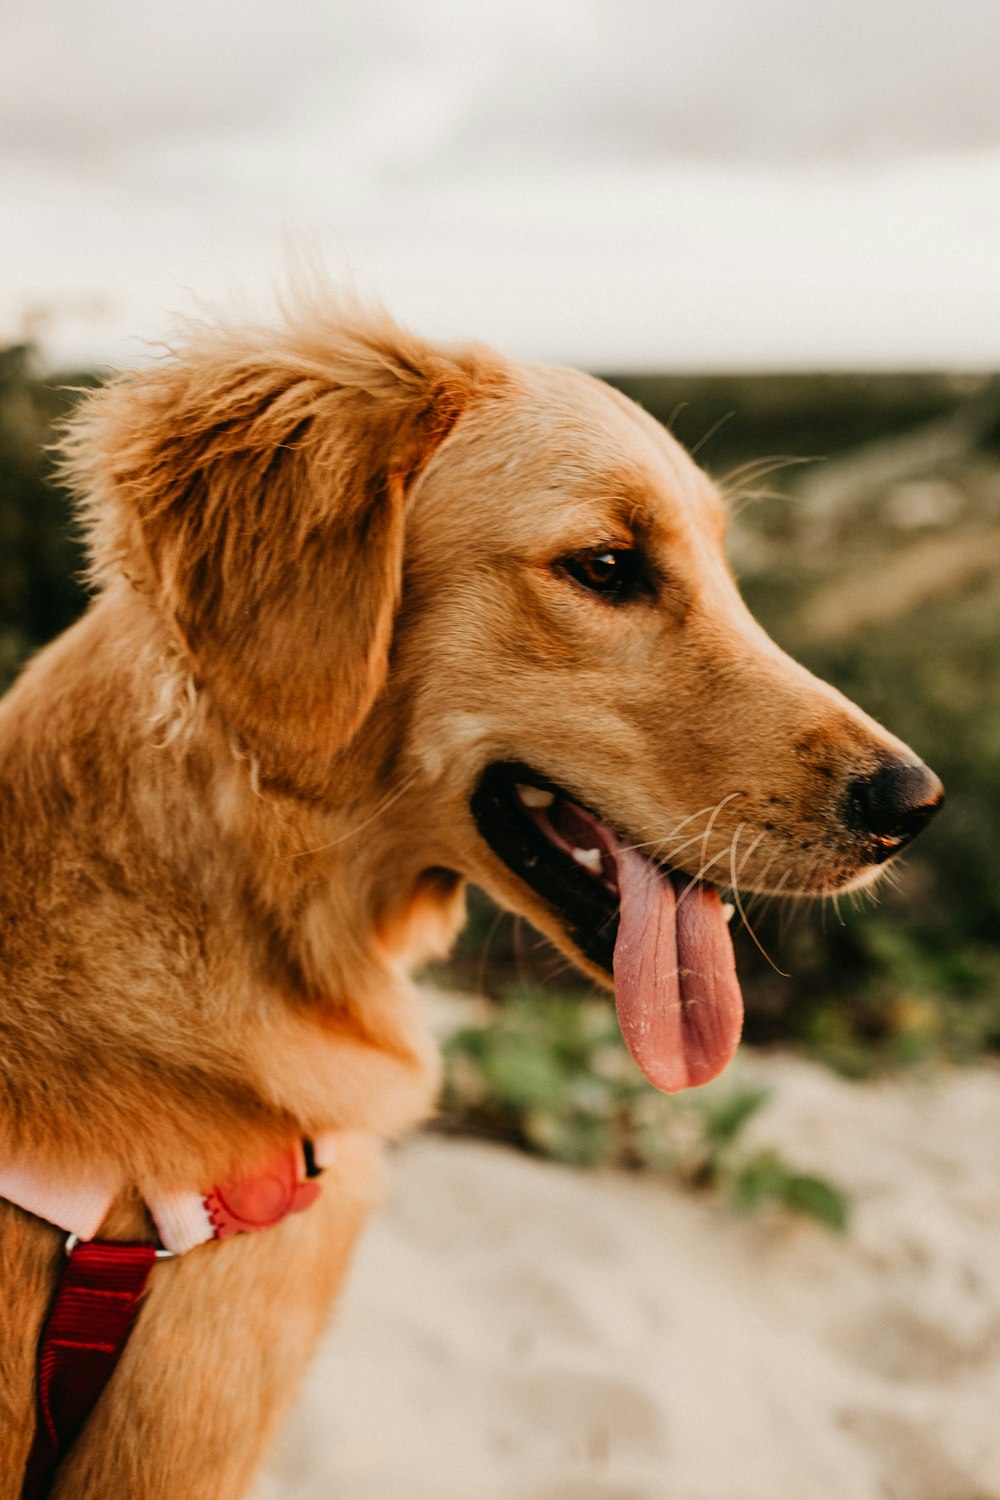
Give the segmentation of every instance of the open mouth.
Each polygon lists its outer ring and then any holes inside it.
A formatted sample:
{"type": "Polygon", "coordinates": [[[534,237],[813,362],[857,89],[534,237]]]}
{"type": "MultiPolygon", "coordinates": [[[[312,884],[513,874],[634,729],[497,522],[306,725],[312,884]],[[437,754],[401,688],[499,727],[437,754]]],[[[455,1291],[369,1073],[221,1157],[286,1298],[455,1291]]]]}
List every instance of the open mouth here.
{"type": "Polygon", "coordinates": [[[500,763],[487,768],[472,799],[471,808],[481,835],[506,866],[545,902],[579,952],[614,978],[618,1017],[628,1049],[650,1082],[666,1093],[708,1082],[727,1066],[742,1031],[743,1007],[725,909],[715,889],[645,857],[618,832],[557,785],[522,764],[500,763]]]}

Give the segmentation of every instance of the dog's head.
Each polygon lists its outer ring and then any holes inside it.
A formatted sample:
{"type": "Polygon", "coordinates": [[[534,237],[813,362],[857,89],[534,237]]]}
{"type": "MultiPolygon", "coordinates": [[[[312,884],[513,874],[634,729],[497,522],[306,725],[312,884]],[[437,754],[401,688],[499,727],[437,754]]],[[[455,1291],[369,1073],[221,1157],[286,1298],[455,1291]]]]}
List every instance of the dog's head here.
{"type": "Polygon", "coordinates": [[[595,978],[615,979],[625,1035],[644,1070],[662,1088],[706,1080],[725,1062],[738,1037],[741,1010],[717,883],[742,891],[831,892],[867,883],[927,822],[943,796],[937,779],[904,744],[781,652],[747,613],[724,560],[725,511],[711,483],[661,425],[599,381],[572,371],[510,364],[480,349],[434,349],[379,319],[354,318],[265,338],[218,338],[106,395],[78,430],[76,464],[85,473],[100,571],[134,576],[178,631],[198,682],[273,777],[293,787],[302,771],[349,769],[352,792],[397,796],[390,817],[397,836],[378,834],[388,902],[447,886],[442,869],[471,878],[532,921],[595,978]]]}

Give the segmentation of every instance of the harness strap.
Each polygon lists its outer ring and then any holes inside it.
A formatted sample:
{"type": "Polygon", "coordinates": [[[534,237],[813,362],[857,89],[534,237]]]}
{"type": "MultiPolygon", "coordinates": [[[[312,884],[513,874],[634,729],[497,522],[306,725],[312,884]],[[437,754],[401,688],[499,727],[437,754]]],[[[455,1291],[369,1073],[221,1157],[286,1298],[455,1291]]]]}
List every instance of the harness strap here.
{"type": "Polygon", "coordinates": [[[115,1193],[105,1184],[76,1184],[16,1166],[0,1168],[0,1196],[70,1232],[72,1248],[66,1257],[40,1341],[38,1357],[36,1429],[20,1500],[45,1500],[57,1467],[82,1429],[119,1362],[137,1316],[151,1267],[159,1255],[182,1254],[205,1242],[269,1228],[313,1205],[320,1192],[318,1178],[335,1154],[336,1136],[331,1132],[297,1142],[251,1171],[200,1192],[148,1195],[147,1203],[166,1250],[158,1251],[153,1244],[103,1241],[90,1238],[105,1216],[115,1193]]]}
{"type": "Polygon", "coordinates": [[[130,1334],[156,1253],[153,1244],[99,1241],[77,1242],[66,1259],[53,1303],[41,1337],[38,1360],[36,1431],[25,1475],[22,1500],[40,1500],[47,1492],[59,1463],[83,1427],[99,1397],[114,1372],[130,1334]]]}

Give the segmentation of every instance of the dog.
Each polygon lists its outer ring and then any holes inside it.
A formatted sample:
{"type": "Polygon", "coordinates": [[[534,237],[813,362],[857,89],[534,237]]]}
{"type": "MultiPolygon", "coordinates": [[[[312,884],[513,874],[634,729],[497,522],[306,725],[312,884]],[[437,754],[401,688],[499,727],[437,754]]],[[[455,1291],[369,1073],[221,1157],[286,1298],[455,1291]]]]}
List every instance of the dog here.
{"type": "Polygon", "coordinates": [[[516,363],[480,345],[437,346],[400,329],[383,313],[305,296],[279,329],[198,328],[161,361],[101,388],[80,407],[64,440],[64,469],[78,496],[96,594],[83,618],[30,663],[0,707],[0,1165],[0,1498],[16,1500],[43,1434],[38,1349],[67,1258],[57,1210],[48,1223],[31,1191],[100,1203],[99,1240],[154,1247],[167,1237],[168,1207],[201,1192],[217,1241],[151,1263],[133,1328],[112,1373],[36,1492],[74,1500],[225,1500],[245,1494],[321,1332],[363,1222],[379,1200],[381,1144],[427,1116],[439,1073],[409,971],[447,950],[462,923],[467,880],[534,923],[593,981],[614,988],[625,1041],[653,1085],[670,1090],[707,1081],[724,1067],[738,1042],[743,1009],[717,883],[743,890],[827,893],[869,883],[941,804],[941,784],[906,746],[780,651],[746,611],[724,560],[725,509],[713,484],[662,426],[606,384],[576,371],[516,363]],[[290,1149],[300,1152],[290,1181],[303,1200],[260,1233],[217,1232],[227,1202],[235,1229],[262,1225],[229,1188],[290,1149]],[[326,1141],[323,1174],[303,1155],[326,1141]]]}

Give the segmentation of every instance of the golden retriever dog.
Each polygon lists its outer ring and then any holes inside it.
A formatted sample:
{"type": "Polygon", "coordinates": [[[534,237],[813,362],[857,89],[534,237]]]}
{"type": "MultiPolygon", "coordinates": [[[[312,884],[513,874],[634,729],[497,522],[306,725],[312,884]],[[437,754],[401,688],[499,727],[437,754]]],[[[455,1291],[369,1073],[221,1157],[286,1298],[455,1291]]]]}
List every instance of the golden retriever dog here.
{"type": "MultiPolygon", "coordinates": [[[[88,532],[95,597],[83,618],[31,662],[0,708],[0,1165],[76,1185],[112,1184],[100,1239],[155,1243],[151,1203],[237,1179],[304,1139],[332,1141],[314,1202],[261,1233],[236,1233],[155,1263],[123,1357],[44,1491],[64,1500],[225,1500],[245,1494],[322,1329],[363,1221],[380,1197],[380,1144],[428,1114],[438,1071],[409,970],[447,949],[462,921],[466,880],[526,917],[615,998],[629,1049],[654,1085],[671,1090],[714,1077],[737,1046],[743,1009],[716,885],[821,894],[863,885],[923,826],[941,799],[941,785],[905,745],[781,652],[747,613],[722,555],[726,512],[712,483],[657,421],[598,380],[571,370],[514,363],[481,346],[435,346],[398,328],[384,314],[305,299],[278,330],[198,330],[161,361],[94,393],[74,418],[64,453],[88,532]]],[[[65,1233],[15,1201],[0,1202],[0,1498],[17,1500],[36,1424],[39,1341],[65,1257],[65,1233]]]]}

